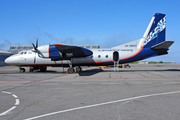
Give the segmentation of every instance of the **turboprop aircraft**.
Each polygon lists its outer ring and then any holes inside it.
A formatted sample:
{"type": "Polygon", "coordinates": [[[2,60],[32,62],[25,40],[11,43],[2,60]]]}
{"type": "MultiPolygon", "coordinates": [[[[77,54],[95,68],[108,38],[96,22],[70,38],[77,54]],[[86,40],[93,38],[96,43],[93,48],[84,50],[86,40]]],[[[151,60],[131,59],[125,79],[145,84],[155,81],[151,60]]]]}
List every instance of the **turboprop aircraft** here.
{"type": "Polygon", "coordinates": [[[31,71],[35,70],[40,69],[40,71],[46,71],[48,65],[49,66],[61,66],[65,67],[69,66],[68,73],[72,73],[75,71],[73,67],[75,67],[77,72],[81,71],[81,67],[79,66],[102,66],[102,65],[106,66],[110,65],[127,63],[144,59],[151,57],[156,56],[167,54],[169,49],[168,48],[175,42],[173,41],[165,41],[166,19],[166,14],[156,13],[152,18],[142,38],[134,41],[117,46],[107,49],[88,49],[76,46],[71,46],[59,44],[46,45],[42,46],[38,46],[38,42],[37,40],[36,45],[33,44],[34,49],[21,51],[18,53],[9,57],[5,60],[5,63],[16,66],[20,66],[20,72],[25,72],[24,68],[21,67],[25,66],[29,66],[31,71]]]}

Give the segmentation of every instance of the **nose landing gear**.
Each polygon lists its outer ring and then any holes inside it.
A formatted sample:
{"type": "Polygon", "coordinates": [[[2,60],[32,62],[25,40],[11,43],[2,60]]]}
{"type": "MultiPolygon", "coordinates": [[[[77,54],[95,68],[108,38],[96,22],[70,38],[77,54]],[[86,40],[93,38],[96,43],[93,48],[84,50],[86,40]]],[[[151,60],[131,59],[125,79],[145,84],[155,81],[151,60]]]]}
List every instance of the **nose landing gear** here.
{"type": "Polygon", "coordinates": [[[22,67],[19,68],[21,73],[25,72],[25,68],[20,68],[22,67]]]}

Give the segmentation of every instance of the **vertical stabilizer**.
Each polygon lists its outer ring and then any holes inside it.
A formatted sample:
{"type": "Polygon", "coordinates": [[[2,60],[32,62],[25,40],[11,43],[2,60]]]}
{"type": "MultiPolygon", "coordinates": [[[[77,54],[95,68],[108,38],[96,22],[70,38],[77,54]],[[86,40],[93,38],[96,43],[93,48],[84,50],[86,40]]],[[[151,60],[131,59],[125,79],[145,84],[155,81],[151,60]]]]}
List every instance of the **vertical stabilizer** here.
{"type": "Polygon", "coordinates": [[[165,41],[165,36],[166,20],[166,16],[165,14],[157,13],[152,17],[152,18],[144,34],[139,43],[138,48],[141,48],[141,46],[147,47],[151,47],[152,46],[160,43],[164,41],[165,41]]]}

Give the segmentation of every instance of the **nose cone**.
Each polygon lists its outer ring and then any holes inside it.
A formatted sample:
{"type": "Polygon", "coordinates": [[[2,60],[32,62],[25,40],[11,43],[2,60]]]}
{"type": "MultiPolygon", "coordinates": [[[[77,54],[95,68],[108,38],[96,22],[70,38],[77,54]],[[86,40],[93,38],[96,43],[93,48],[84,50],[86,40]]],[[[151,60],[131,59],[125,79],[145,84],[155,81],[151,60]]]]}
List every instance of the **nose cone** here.
{"type": "Polygon", "coordinates": [[[89,56],[93,54],[94,53],[90,50],[85,48],[82,48],[82,49],[86,55],[87,56],[89,56]]]}
{"type": "Polygon", "coordinates": [[[9,65],[13,64],[12,58],[11,57],[7,57],[9,58],[6,58],[4,62],[7,64],[11,64],[9,65]]]}

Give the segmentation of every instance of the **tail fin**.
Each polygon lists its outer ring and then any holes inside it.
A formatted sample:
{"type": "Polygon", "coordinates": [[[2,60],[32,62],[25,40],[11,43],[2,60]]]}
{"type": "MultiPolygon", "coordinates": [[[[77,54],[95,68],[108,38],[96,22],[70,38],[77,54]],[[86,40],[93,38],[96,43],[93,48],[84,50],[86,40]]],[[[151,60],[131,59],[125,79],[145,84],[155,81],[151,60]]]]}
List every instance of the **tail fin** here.
{"type": "Polygon", "coordinates": [[[166,16],[165,14],[157,13],[156,13],[151,20],[148,27],[147,28],[144,34],[139,43],[138,48],[141,48],[139,47],[144,46],[146,49],[146,47],[150,47],[160,43],[164,41],[165,41],[165,37],[166,21],[166,16]]]}

